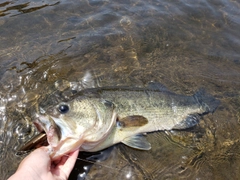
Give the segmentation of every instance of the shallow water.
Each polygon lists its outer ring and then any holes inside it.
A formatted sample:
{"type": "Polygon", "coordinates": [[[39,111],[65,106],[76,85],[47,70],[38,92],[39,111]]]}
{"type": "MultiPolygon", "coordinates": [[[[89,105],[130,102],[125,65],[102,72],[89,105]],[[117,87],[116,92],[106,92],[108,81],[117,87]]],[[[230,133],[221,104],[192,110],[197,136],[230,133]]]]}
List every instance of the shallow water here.
{"type": "Polygon", "coordinates": [[[239,179],[240,175],[239,167],[240,163],[239,153],[240,123],[240,21],[240,3],[236,1],[192,1],[188,0],[176,1],[155,1],[151,0],[127,1],[98,1],[94,0],[84,1],[30,1],[21,0],[17,1],[5,1],[0,3],[0,124],[0,170],[1,178],[5,179],[13,173],[24,155],[16,156],[17,149],[37,132],[31,124],[38,105],[44,106],[55,101],[61,96],[68,96],[69,92],[65,91],[70,83],[72,89],[79,90],[84,87],[83,77],[87,70],[93,73],[97,86],[114,86],[118,85],[139,86],[146,86],[149,81],[159,81],[175,93],[191,95],[202,87],[221,101],[219,108],[212,114],[205,116],[195,128],[184,131],[171,131],[151,133],[147,137],[152,145],[151,151],[138,151],[119,144],[98,154],[81,153],[72,173],[70,179],[141,179],[239,179]],[[99,160],[90,167],[92,161],[99,160]]]}

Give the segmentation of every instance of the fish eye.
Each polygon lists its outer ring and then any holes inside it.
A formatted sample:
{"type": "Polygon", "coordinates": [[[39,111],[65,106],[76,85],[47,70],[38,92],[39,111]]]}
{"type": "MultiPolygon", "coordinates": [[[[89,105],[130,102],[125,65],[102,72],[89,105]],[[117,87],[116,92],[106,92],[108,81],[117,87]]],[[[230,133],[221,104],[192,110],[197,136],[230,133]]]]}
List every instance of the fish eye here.
{"type": "Polygon", "coordinates": [[[62,114],[64,114],[68,112],[69,110],[69,106],[66,104],[60,104],[58,107],[58,111],[62,114]]]}

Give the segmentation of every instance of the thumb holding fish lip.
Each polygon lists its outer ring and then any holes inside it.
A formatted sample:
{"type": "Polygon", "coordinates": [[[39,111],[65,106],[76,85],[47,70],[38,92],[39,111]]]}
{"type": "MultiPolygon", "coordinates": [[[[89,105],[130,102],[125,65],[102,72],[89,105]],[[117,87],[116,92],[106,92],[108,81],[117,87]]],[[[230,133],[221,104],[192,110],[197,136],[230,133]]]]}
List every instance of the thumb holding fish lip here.
{"type": "Polygon", "coordinates": [[[49,162],[51,162],[50,153],[51,153],[49,149],[50,148],[45,147],[41,147],[36,149],[32,152],[26,157],[23,160],[20,164],[19,167],[20,168],[23,166],[27,163],[28,163],[28,165],[38,166],[39,168],[39,165],[44,165],[49,162]]]}
{"type": "Polygon", "coordinates": [[[51,169],[52,173],[59,179],[67,179],[69,176],[74,166],[78,156],[79,150],[78,148],[77,150],[76,150],[72,152],[67,155],[64,155],[59,159],[52,164],[51,169]]]}
{"type": "Polygon", "coordinates": [[[26,157],[23,160],[20,164],[17,170],[9,179],[9,180],[20,179],[30,179],[28,180],[35,179],[46,179],[46,177],[50,177],[51,175],[51,173],[49,173],[51,168],[51,159],[49,155],[48,151],[46,147],[42,147],[37,149],[32,152],[26,157]]]}
{"type": "Polygon", "coordinates": [[[19,167],[15,173],[15,174],[10,177],[9,180],[22,179],[24,180],[29,179],[29,180],[34,179],[40,179],[57,180],[59,179],[64,180],[68,178],[73,168],[77,158],[79,150],[75,150],[74,152],[70,153],[67,155],[62,156],[57,162],[53,162],[49,154],[49,147],[41,147],[35,150],[26,157],[24,159],[20,164],[19,167]]]}

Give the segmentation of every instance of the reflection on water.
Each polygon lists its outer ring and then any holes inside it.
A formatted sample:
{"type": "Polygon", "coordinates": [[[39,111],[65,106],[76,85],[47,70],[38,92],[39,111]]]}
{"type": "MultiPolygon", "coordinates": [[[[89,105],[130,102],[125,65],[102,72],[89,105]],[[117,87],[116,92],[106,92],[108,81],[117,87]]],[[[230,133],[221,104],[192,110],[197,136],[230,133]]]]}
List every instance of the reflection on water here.
{"type": "Polygon", "coordinates": [[[32,121],[39,105],[43,106],[71,95],[67,88],[78,90],[85,87],[83,77],[87,70],[92,72],[98,86],[114,86],[119,85],[144,86],[151,81],[157,81],[167,86],[171,91],[181,94],[193,94],[198,88],[203,87],[211,94],[221,100],[221,104],[214,114],[206,115],[197,127],[184,131],[171,131],[152,133],[147,136],[153,148],[149,151],[138,151],[127,147],[121,144],[102,152],[104,158],[95,154],[81,154],[71,175],[70,179],[141,179],[237,179],[240,175],[238,169],[240,162],[239,156],[240,88],[240,53],[239,12],[240,4],[236,1],[155,1],[151,0],[147,1],[98,1],[94,0],[82,1],[30,1],[21,0],[19,1],[7,1],[0,3],[0,99],[0,170],[1,178],[5,179],[15,171],[18,164],[24,156],[16,156],[15,154],[19,146],[37,133],[32,121]],[[96,162],[91,166],[92,161],[96,162]]]}

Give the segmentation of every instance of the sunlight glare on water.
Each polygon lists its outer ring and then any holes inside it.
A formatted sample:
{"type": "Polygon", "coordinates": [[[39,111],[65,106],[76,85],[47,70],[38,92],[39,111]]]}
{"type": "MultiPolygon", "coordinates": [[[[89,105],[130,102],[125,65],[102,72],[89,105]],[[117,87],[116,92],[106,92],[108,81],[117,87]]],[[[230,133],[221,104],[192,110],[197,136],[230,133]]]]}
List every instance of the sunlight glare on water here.
{"type": "Polygon", "coordinates": [[[123,86],[146,87],[150,81],[160,82],[173,92],[185,95],[193,95],[198,89],[203,87],[206,91],[221,101],[221,104],[213,114],[206,115],[195,128],[182,131],[164,131],[148,134],[147,138],[153,148],[148,151],[139,151],[120,144],[100,152],[90,153],[80,152],[79,157],[69,179],[217,179],[238,179],[240,175],[238,168],[240,164],[239,154],[240,122],[240,40],[239,1],[212,1],[208,0],[198,1],[183,0],[179,1],[151,0],[129,1],[121,0],[109,1],[95,0],[81,1],[71,0],[47,1],[33,1],[20,0],[18,1],[5,1],[0,3],[0,141],[0,179],[5,179],[15,172],[17,167],[26,154],[22,155],[16,155],[18,148],[38,133],[33,122],[40,107],[47,107],[60,101],[65,100],[87,87],[116,86],[123,86]]]}

